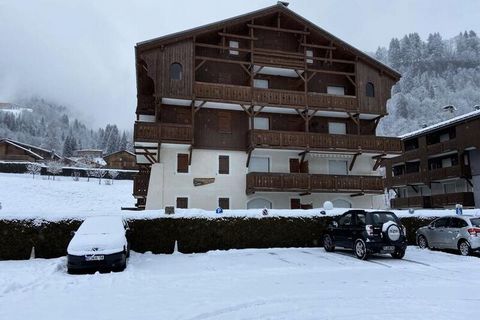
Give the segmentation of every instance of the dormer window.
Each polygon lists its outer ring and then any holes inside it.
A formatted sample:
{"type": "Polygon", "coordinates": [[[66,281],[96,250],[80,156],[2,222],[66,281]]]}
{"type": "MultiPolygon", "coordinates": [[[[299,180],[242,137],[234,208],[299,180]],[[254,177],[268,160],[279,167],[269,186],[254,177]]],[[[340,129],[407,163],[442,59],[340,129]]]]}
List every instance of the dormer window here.
{"type": "Polygon", "coordinates": [[[170,79],[173,80],[181,80],[182,78],[183,67],[182,66],[180,63],[172,63],[170,66],[170,79]]]}
{"type": "Polygon", "coordinates": [[[366,96],[369,97],[375,97],[375,93],[374,84],[372,82],[368,82],[366,85],[366,96]]]}
{"type": "MultiPolygon", "coordinates": [[[[232,48],[239,48],[239,42],[237,41],[229,41],[229,47],[232,48]]],[[[239,51],[237,50],[229,50],[229,54],[232,55],[239,55],[239,51]]]]}
{"type": "MultiPolygon", "coordinates": [[[[306,56],[309,57],[313,57],[313,50],[306,50],[306,56]]],[[[313,64],[313,59],[308,59],[307,57],[306,62],[309,64],[313,64]]]]}

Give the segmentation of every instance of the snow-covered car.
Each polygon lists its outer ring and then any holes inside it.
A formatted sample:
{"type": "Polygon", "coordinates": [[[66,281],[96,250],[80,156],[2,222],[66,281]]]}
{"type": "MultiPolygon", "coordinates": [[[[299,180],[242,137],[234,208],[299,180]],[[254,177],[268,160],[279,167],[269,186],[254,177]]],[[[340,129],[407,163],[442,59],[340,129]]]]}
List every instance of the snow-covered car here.
{"type": "Polygon", "coordinates": [[[363,260],[367,259],[370,254],[374,253],[391,254],[392,258],[403,259],[407,245],[406,230],[398,218],[393,212],[383,211],[368,212],[363,210],[350,210],[334,220],[328,227],[323,238],[323,243],[324,249],[328,252],[334,251],[336,247],[341,247],[353,250],[356,257],[363,260]]]}
{"type": "Polygon", "coordinates": [[[465,255],[469,255],[474,251],[480,251],[480,217],[468,215],[464,215],[462,216],[447,216],[436,219],[427,226],[419,228],[416,233],[417,245],[423,249],[427,248],[450,249],[459,250],[460,254],[465,255]]]}
{"type": "Polygon", "coordinates": [[[75,233],[68,246],[67,251],[67,267],[69,273],[74,273],[81,270],[106,270],[121,271],[125,269],[129,255],[129,244],[127,238],[127,234],[130,230],[127,223],[120,216],[100,216],[86,218],[75,233]]]}

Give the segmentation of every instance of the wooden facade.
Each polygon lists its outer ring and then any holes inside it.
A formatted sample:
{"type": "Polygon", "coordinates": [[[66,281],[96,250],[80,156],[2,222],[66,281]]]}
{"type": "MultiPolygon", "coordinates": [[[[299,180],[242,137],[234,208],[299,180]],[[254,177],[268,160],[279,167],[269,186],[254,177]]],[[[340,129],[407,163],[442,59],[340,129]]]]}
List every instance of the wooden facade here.
{"type": "Polygon", "coordinates": [[[34,162],[41,161],[59,160],[62,158],[52,151],[49,151],[45,149],[9,139],[2,139],[0,142],[0,160],[5,161],[27,161],[34,162]]]}
{"type": "Polygon", "coordinates": [[[385,184],[387,188],[395,190],[397,197],[390,202],[393,208],[421,207],[442,207],[460,204],[469,207],[475,206],[473,194],[472,166],[478,165],[472,160],[472,154],[480,149],[480,140],[474,138],[476,132],[480,131],[480,112],[476,111],[424,129],[412,134],[408,134],[402,137],[404,152],[401,156],[385,161],[386,169],[386,175],[385,184]],[[461,187],[455,192],[446,192],[439,194],[431,193],[435,189],[439,190],[438,186],[450,183],[464,184],[465,188],[461,187]],[[421,194],[420,190],[426,190],[425,194],[421,194]],[[405,194],[402,190],[410,191],[405,194]]]}
{"type": "MultiPolygon", "coordinates": [[[[137,93],[137,120],[134,127],[134,137],[137,155],[146,161],[138,164],[147,167],[157,161],[162,144],[184,144],[190,147],[190,163],[193,149],[232,150],[248,152],[248,160],[253,150],[258,148],[296,150],[303,152],[339,152],[353,155],[368,154],[379,162],[386,156],[402,154],[402,144],[398,138],[377,137],[375,133],[379,120],[386,115],[386,103],[390,96],[391,87],[401,78],[398,73],[337,38],[288,9],[285,4],[279,4],[223,21],[139,43],[136,47],[137,93]],[[332,134],[328,128],[330,122],[343,123],[346,129],[343,134],[332,134]],[[258,118],[267,118],[268,128],[260,130],[254,126],[258,118]]],[[[380,191],[383,185],[376,180],[357,185],[356,177],[333,178],[307,175],[309,187],[298,191],[309,192],[311,185],[316,185],[321,192],[331,187],[348,192],[380,191]],[[339,180],[350,180],[346,184],[339,180]]],[[[248,193],[258,190],[282,191],[286,189],[280,185],[258,186],[251,175],[246,177],[248,193]]],[[[145,194],[140,194],[139,183],[148,181],[146,170],[138,176],[134,196],[144,199],[145,194]]],[[[274,178],[268,183],[275,184],[274,178]]]]}
{"type": "Polygon", "coordinates": [[[135,154],[126,150],[122,150],[108,155],[103,158],[106,163],[106,167],[114,169],[133,170],[139,169],[136,163],[136,158],[135,154]]]}

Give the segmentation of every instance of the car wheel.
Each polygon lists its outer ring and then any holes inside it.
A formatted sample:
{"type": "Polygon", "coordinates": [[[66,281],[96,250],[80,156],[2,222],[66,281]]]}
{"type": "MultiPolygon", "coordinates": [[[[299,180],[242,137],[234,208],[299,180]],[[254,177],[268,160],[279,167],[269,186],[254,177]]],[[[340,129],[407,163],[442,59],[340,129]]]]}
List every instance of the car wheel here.
{"type": "Polygon", "coordinates": [[[459,243],[458,247],[459,251],[462,256],[467,256],[471,254],[471,247],[467,240],[463,240],[459,243]]]}
{"type": "Polygon", "coordinates": [[[365,260],[367,259],[368,255],[368,254],[365,242],[361,239],[357,239],[355,242],[354,247],[354,251],[355,255],[358,259],[365,260]]]}
{"type": "Polygon", "coordinates": [[[399,249],[401,248],[397,249],[396,249],[394,253],[391,254],[392,257],[396,259],[402,259],[405,255],[405,251],[406,253],[405,249],[399,249]]]}
{"type": "Polygon", "coordinates": [[[325,251],[329,252],[333,252],[335,250],[335,246],[333,240],[331,236],[327,234],[327,235],[324,236],[323,240],[323,244],[325,251]]]}
{"type": "Polygon", "coordinates": [[[425,236],[421,235],[420,235],[417,240],[418,247],[421,249],[427,249],[428,247],[428,242],[425,236]]]}

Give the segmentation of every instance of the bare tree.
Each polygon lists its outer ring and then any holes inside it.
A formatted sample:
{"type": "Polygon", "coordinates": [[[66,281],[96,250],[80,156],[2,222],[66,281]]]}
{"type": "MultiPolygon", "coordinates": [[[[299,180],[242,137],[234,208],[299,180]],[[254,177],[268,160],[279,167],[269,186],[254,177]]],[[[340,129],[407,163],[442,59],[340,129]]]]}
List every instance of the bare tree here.
{"type": "Polygon", "coordinates": [[[55,175],[56,175],[62,172],[62,169],[63,165],[61,162],[57,161],[49,161],[47,164],[47,172],[53,175],[53,180],[55,180],[55,175]]]}
{"type": "Polygon", "coordinates": [[[40,173],[41,171],[41,165],[37,163],[29,163],[27,166],[27,172],[31,174],[32,174],[32,178],[34,179],[35,175],[40,173]]]}
{"type": "Polygon", "coordinates": [[[111,179],[112,184],[113,184],[113,180],[119,175],[119,172],[114,170],[108,170],[108,174],[111,179]]]}
{"type": "Polygon", "coordinates": [[[102,168],[97,168],[99,169],[93,169],[89,171],[91,171],[93,176],[99,179],[99,184],[101,184],[101,179],[107,174],[107,170],[102,168]]]}

